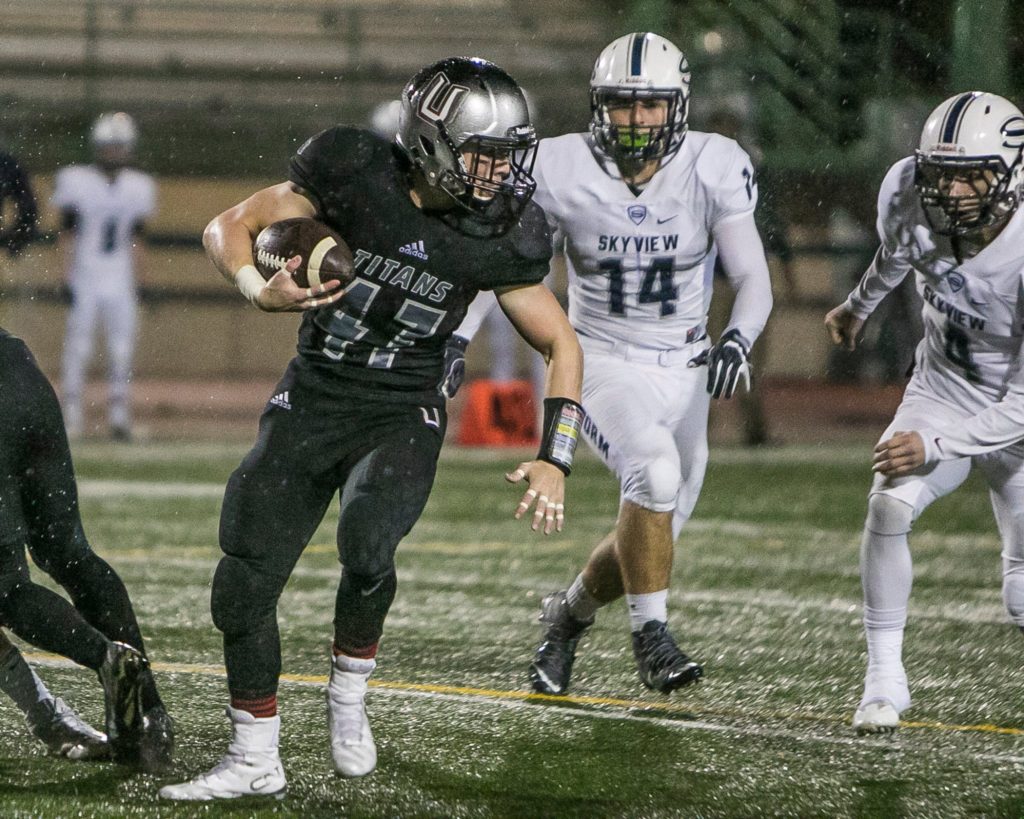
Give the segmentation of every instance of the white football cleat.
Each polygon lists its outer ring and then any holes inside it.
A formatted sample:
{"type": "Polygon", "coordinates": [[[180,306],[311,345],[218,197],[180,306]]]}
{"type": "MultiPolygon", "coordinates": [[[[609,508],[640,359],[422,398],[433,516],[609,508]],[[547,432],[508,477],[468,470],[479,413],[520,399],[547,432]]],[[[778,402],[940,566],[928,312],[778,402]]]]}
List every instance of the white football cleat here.
{"type": "Polygon", "coordinates": [[[160,789],[159,796],[165,799],[184,801],[205,801],[259,796],[281,798],[285,797],[286,781],[278,752],[280,717],[257,718],[246,712],[227,707],[227,712],[233,724],[233,738],[226,755],[210,771],[184,783],[166,786],[160,789]]]}
{"type": "Polygon", "coordinates": [[[869,671],[865,680],[864,694],[852,720],[852,726],[858,734],[891,733],[898,729],[900,714],[911,706],[911,699],[905,674],[901,668],[893,673],[883,673],[869,671]]]}
{"type": "Polygon", "coordinates": [[[335,770],[343,777],[360,777],[370,773],[376,768],[377,754],[365,707],[365,695],[369,677],[376,665],[375,660],[363,660],[338,654],[333,660],[327,692],[328,722],[331,739],[331,749],[335,770]]]}
{"type": "Polygon", "coordinates": [[[886,701],[876,701],[861,706],[856,710],[852,721],[852,726],[859,735],[869,734],[892,733],[899,727],[899,713],[892,704],[886,701]]]}

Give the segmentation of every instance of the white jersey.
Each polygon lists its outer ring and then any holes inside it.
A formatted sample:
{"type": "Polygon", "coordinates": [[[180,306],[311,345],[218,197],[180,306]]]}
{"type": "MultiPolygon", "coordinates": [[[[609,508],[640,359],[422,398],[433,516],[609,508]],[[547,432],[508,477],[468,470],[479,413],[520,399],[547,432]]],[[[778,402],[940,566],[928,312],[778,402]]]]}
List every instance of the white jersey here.
{"type": "Polygon", "coordinates": [[[914,375],[907,389],[908,396],[921,394],[960,412],[962,421],[922,432],[930,460],[974,455],[997,450],[1024,438],[1024,376],[1021,369],[1021,347],[1024,340],[1024,208],[1019,208],[998,237],[976,255],[958,265],[950,239],[936,234],[929,227],[914,186],[914,158],[909,156],[892,167],[883,181],[878,198],[878,232],[882,243],[871,266],[847,301],[847,307],[859,318],[866,318],[880,302],[912,270],[923,303],[924,336],[916,351],[914,375]]]}
{"type": "Polygon", "coordinates": [[[116,171],[113,179],[95,165],[79,165],[61,169],[57,175],[51,203],[57,209],[74,211],[76,215],[75,239],[69,279],[72,289],[88,288],[93,291],[109,294],[134,293],[133,238],[136,226],[150,216],[155,208],[155,183],[149,175],[135,169],[125,168],[116,171]]]}
{"type": "MultiPolygon", "coordinates": [[[[752,215],[758,198],[750,159],[737,143],[720,135],[690,131],[678,152],[662,166],[638,196],[631,193],[614,163],[593,148],[588,134],[572,134],[541,141],[534,172],[538,185],[535,198],[548,215],[560,246],[563,241],[569,275],[569,318],[575,329],[588,337],[660,349],[679,349],[702,333],[711,296],[713,229],[730,221],[752,215]]],[[[744,334],[751,342],[763,327],[764,317],[752,321],[744,334]]]]}

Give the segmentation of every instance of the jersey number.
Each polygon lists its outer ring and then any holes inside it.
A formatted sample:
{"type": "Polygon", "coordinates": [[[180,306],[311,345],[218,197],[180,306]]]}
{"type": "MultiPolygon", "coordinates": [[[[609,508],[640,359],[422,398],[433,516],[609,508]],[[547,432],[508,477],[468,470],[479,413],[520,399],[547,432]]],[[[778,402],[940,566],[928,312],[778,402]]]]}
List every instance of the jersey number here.
{"type": "Polygon", "coordinates": [[[971,356],[969,336],[960,328],[952,325],[947,325],[945,336],[945,355],[950,362],[963,369],[967,380],[972,383],[981,383],[981,378],[978,368],[971,356]]]}
{"type": "MultiPolygon", "coordinates": [[[[673,281],[673,257],[655,257],[645,272],[638,295],[639,304],[660,303],[660,316],[673,315],[676,311],[676,301],[678,297],[678,290],[673,281]]],[[[600,261],[599,268],[609,276],[609,310],[612,315],[625,315],[624,290],[624,274],[621,258],[610,258],[600,261]]]]}
{"type": "Polygon", "coordinates": [[[745,188],[749,201],[752,201],[752,193],[756,183],[754,173],[748,168],[743,168],[742,172],[745,182],[745,188]]]}
{"type": "Polygon", "coordinates": [[[107,254],[115,252],[117,241],[117,221],[113,218],[108,220],[103,224],[102,241],[102,252],[107,254]]]}
{"type": "MultiPolygon", "coordinates": [[[[380,290],[380,286],[357,278],[347,289],[345,299],[346,308],[352,312],[335,312],[331,325],[332,335],[328,336],[324,348],[324,353],[336,361],[345,358],[349,345],[363,339],[371,330],[362,322],[380,290]]],[[[370,367],[389,369],[394,363],[395,353],[399,348],[411,346],[416,340],[434,335],[447,312],[407,299],[394,316],[394,321],[405,326],[396,335],[371,350],[366,364],[370,367]]]]}

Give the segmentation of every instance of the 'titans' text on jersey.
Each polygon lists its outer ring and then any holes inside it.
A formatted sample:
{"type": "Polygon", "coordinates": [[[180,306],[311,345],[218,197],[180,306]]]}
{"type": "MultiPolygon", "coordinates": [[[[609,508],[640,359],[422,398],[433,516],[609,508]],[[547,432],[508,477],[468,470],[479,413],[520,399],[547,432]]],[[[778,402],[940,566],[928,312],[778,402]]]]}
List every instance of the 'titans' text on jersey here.
{"type": "Polygon", "coordinates": [[[848,301],[853,314],[863,319],[912,270],[915,274],[917,290],[923,300],[924,337],[916,352],[914,377],[908,392],[920,385],[936,400],[975,415],[1004,397],[1019,366],[1024,331],[1024,209],[1018,209],[1000,235],[975,256],[958,265],[950,239],[936,234],[929,228],[914,187],[914,159],[904,158],[890,169],[881,186],[878,202],[878,231],[882,242],[873,264],[848,301]]]}
{"type": "Polygon", "coordinates": [[[368,386],[386,386],[387,399],[419,401],[424,394],[434,394],[442,375],[444,343],[464,317],[468,304],[482,289],[540,283],[546,274],[551,253],[550,235],[539,207],[529,204],[517,224],[501,237],[466,235],[453,222],[463,216],[455,211],[431,213],[418,209],[409,196],[409,163],[402,150],[367,131],[338,126],[309,139],[292,160],[290,178],[312,198],[322,219],[343,236],[353,253],[356,277],[338,304],[304,312],[298,350],[305,358],[332,366],[336,372],[368,386]]]}
{"type": "MultiPolygon", "coordinates": [[[[542,141],[535,170],[538,186],[535,198],[564,239],[570,282],[570,321],[579,332],[596,339],[625,342],[642,347],[677,348],[694,339],[694,330],[702,330],[711,296],[712,227],[753,213],[758,197],[750,160],[737,143],[720,135],[690,131],[678,152],[661,168],[637,196],[626,187],[615,164],[592,148],[587,134],[572,134],[542,141]]],[[[756,338],[761,328],[738,327],[746,338],[756,338]]]]}

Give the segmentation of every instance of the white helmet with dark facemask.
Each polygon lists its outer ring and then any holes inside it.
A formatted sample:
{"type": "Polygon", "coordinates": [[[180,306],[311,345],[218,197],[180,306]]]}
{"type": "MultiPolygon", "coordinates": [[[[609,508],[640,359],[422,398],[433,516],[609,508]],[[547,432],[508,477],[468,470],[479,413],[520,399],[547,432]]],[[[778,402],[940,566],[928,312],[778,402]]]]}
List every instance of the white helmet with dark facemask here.
{"type": "Polygon", "coordinates": [[[1005,222],[1018,207],[1024,175],[1022,152],[1024,145],[1024,116],[1017,107],[1002,97],[989,93],[974,91],[953,96],[935,109],[925,123],[916,157],[915,185],[930,226],[938,234],[949,236],[968,236],[1005,222]]]}
{"type": "Polygon", "coordinates": [[[129,114],[121,112],[102,113],[95,121],[90,132],[90,139],[97,163],[104,167],[117,168],[129,163],[133,157],[138,138],[138,132],[134,120],[129,114]]]}
{"type": "Polygon", "coordinates": [[[665,38],[651,32],[637,32],[616,39],[603,50],[595,64],[591,79],[591,130],[598,148],[615,160],[640,161],[657,160],[674,154],[683,142],[687,129],[690,71],[687,59],[679,49],[665,38]],[[666,100],[668,106],[665,124],[660,126],[628,125],[613,125],[609,116],[609,106],[652,100],[666,100]]]}
{"type": "Polygon", "coordinates": [[[451,57],[424,68],[409,81],[402,92],[397,143],[422,172],[428,184],[444,192],[478,220],[503,225],[513,224],[537,187],[532,175],[537,139],[522,89],[508,74],[494,64],[478,58],[451,57]]]}

